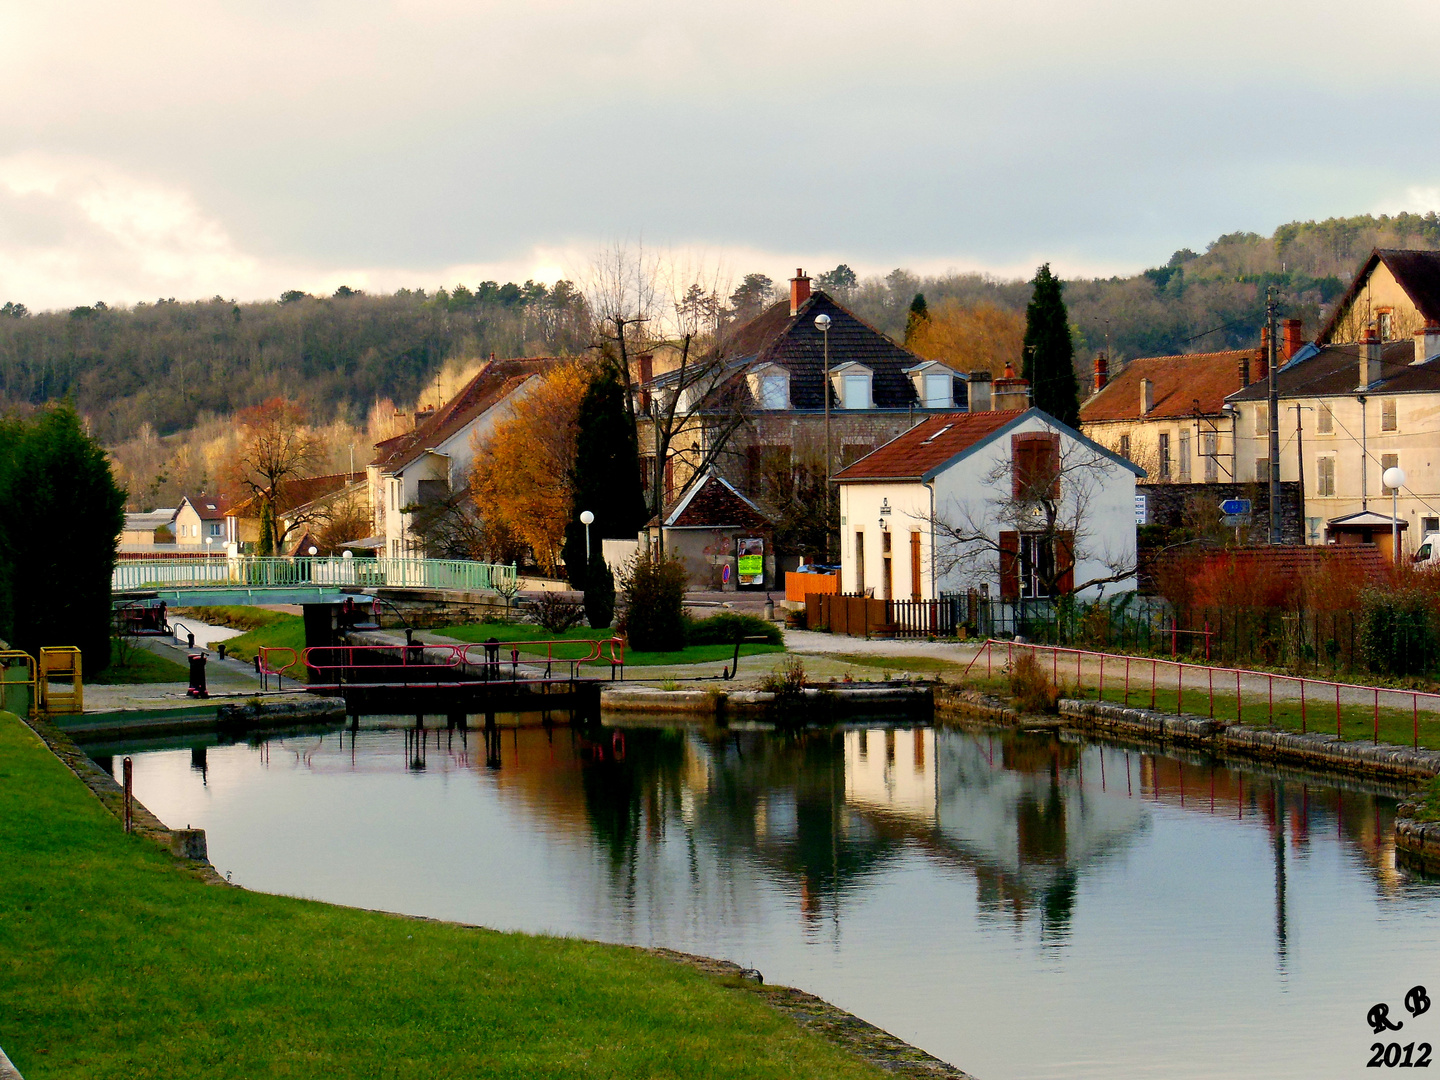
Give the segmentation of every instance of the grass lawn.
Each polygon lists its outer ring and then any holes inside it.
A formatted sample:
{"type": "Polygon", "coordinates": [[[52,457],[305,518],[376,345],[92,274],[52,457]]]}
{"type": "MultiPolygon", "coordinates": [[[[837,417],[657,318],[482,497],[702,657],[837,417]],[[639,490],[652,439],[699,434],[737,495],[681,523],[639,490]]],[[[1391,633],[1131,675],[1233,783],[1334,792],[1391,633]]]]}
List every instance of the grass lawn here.
{"type": "Polygon", "coordinates": [[[109,685],[173,682],[187,683],[189,678],[189,667],[139,647],[132,646],[124,663],[112,662],[107,668],[93,676],[83,676],[84,684],[109,685]]]}
{"type": "Polygon", "coordinates": [[[264,628],[285,620],[299,617],[251,606],[229,605],[174,608],[170,611],[170,617],[184,620],[186,616],[213,626],[221,626],[248,631],[264,628]]]}
{"type": "MultiPolygon", "coordinates": [[[[247,662],[252,662],[258,649],[264,646],[287,647],[294,649],[298,655],[305,645],[303,617],[251,608],[241,608],[235,610],[253,612],[260,616],[269,616],[257,629],[252,629],[225,642],[228,654],[247,662]]],[[[301,681],[306,673],[298,663],[286,675],[301,681]]]]}
{"type": "Polygon", "coordinates": [[[26,1078],[257,1078],[662,1077],[883,1077],[770,1009],[752,993],[640,952],[567,939],[501,934],[205,884],[187,874],[151,842],[126,834],[85,788],[12,714],[0,713],[0,1037],[0,1044],[26,1078]]]}
{"type": "MultiPolygon", "coordinates": [[[[528,641],[561,640],[584,642],[609,639],[614,636],[614,631],[577,627],[558,635],[537,626],[526,624],[481,623],[438,628],[433,632],[468,642],[482,642],[494,636],[499,642],[518,642],[522,653],[531,652],[523,643],[528,641]]],[[[624,654],[626,666],[651,666],[692,664],[730,659],[734,654],[734,644],[691,645],[685,649],[669,652],[639,652],[626,649],[624,654]]],[[[741,645],[740,656],[785,652],[783,645],[756,643],[741,645]]],[[[589,645],[556,646],[554,655],[559,659],[571,659],[588,654],[589,645]]],[[[609,656],[608,647],[603,655],[609,656]]]]}

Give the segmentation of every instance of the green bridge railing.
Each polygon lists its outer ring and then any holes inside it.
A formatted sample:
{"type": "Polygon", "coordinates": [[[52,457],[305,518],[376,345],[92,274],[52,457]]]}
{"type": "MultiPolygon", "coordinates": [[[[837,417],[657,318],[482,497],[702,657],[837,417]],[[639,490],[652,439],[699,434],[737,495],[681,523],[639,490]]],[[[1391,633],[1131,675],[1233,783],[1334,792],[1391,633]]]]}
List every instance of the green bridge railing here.
{"type": "Polygon", "coordinates": [[[331,557],[194,556],[169,559],[125,559],[117,562],[112,573],[112,589],[116,591],[163,588],[219,588],[228,587],[264,588],[348,586],[369,587],[409,587],[471,591],[501,591],[515,586],[518,574],[514,566],[458,560],[388,558],[362,559],[331,557]]]}

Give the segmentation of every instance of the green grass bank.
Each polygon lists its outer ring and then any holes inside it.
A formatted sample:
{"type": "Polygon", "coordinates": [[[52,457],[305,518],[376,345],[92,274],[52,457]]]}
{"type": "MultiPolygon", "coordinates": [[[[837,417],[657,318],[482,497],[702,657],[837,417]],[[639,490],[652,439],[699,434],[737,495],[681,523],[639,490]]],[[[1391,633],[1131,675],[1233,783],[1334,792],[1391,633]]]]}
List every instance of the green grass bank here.
{"type": "Polygon", "coordinates": [[[839,1050],[777,1013],[750,991],[636,950],[427,922],[206,884],[149,841],[126,834],[83,784],[12,714],[0,713],[0,1044],[27,1078],[266,1078],[653,1077],[882,1077],[883,1072],[839,1050]]]}

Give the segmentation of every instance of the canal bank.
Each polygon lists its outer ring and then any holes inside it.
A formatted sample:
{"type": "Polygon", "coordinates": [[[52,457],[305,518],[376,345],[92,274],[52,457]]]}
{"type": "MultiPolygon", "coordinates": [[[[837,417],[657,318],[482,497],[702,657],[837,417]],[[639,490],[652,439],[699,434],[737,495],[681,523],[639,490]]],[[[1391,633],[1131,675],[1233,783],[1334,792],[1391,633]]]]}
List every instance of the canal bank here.
{"type": "Polygon", "coordinates": [[[10,713],[0,718],[0,855],[7,869],[0,881],[0,953],[26,962],[0,965],[0,1042],[29,1079],[75,1075],[291,1075],[432,1077],[442,1075],[963,1077],[960,1071],[807,994],[764,984],[723,962],[562,938],[511,934],[222,887],[209,863],[172,854],[173,832],[142,808],[134,810],[139,836],[126,836],[112,814],[119,789],[62,734],[37,722],[46,742],[10,713]]]}

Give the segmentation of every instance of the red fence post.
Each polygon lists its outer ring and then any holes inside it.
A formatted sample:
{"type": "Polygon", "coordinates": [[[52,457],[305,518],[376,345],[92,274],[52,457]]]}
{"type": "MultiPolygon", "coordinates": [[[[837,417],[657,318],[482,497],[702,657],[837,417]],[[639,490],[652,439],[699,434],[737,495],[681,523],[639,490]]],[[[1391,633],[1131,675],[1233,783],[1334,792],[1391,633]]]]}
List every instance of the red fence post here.
{"type": "Polygon", "coordinates": [[[1272,727],[1274,723],[1273,716],[1273,675],[1268,676],[1268,692],[1269,696],[1268,711],[1268,724],[1272,727]]]}
{"type": "Polygon", "coordinates": [[[1336,709],[1336,727],[1337,739],[1343,738],[1340,699],[1340,687],[1337,682],[1335,685],[1336,709]]]}
{"type": "Polygon", "coordinates": [[[1240,672],[1237,668],[1236,673],[1237,709],[1237,722],[1243,722],[1243,709],[1241,695],[1241,679],[1240,672]]]}
{"type": "Polygon", "coordinates": [[[1104,688],[1103,683],[1105,654],[1101,653],[1099,657],[1098,699],[1104,701],[1104,688]]]}
{"type": "Polygon", "coordinates": [[[1152,690],[1150,702],[1150,707],[1153,711],[1156,706],[1156,681],[1158,669],[1158,661],[1152,660],[1152,690]]]}
{"type": "Polygon", "coordinates": [[[1307,733],[1306,714],[1305,687],[1306,680],[1301,677],[1300,684],[1300,688],[1302,712],[1302,735],[1307,733]]]}
{"type": "Polygon", "coordinates": [[[1125,676],[1124,705],[1128,707],[1129,688],[1130,680],[1130,657],[1126,655],[1125,676]]]}
{"type": "Polygon", "coordinates": [[[1374,688],[1374,743],[1378,746],[1378,731],[1379,727],[1378,706],[1378,688],[1374,688]]]}
{"type": "MultiPolygon", "coordinates": [[[[1209,707],[1209,717],[1214,718],[1214,694],[1213,681],[1214,667],[1207,665],[1209,707]]],[[[1208,659],[1208,649],[1207,651],[1207,661],[1208,659]]]]}
{"type": "Polygon", "coordinates": [[[1415,749],[1418,749],[1418,694],[1412,693],[1412,713],[1413,735],[1413,744],[1415,749]]]}

